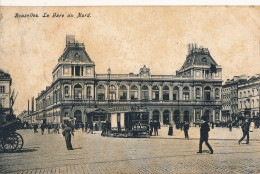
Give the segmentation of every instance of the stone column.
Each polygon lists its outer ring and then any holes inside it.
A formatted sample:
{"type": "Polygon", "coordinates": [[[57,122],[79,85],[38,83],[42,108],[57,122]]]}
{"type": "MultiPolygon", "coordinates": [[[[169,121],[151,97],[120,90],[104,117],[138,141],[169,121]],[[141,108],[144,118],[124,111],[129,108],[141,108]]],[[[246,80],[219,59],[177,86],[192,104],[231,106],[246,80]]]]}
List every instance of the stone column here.
{"type": "Polygon", "coordinates": [[[160,113],[159,118],[159,120],[162,126],[163,124],[163,114],[162,110],[159,110],[159,115],[160,113]]]}
{"type": "Polygon", "coordinates": [[[127,100],[130,101],[131,100],[130,95],[130,85],[132,85],[128,83],[127,88],[127,100]]]}
{"type": "Polygon", "coordinates": [[[152,110],[150,110],[149,113],[149,122],[151,118],[152,119],[153,119],[152,110]]]}
{"type": "Polygon", "coordinates": [[[153,100],[152,99],[152,85],[149,85],[148,87],[149,97],[149,101],[153,100]]]}
{"type": "Polygon", "coordinates": [[[162,85],[164,84],[160,84],[159,87],[159,100],[162,101],[163,99],[163,94],[162,85]]]}
{"type": "Polygon", "coordinates": [[[118,82],[116,86],[116,100],[119,100],[120,99],[119,95],[119,91],[120,83],[118,82]]]}
{"type": "Polygon", "coordinates": [[[222,110],[220,110],[219,115],[219,120],[222,121],[222,110]]]}
{"type": "MultiPolygon", "coordinates": [[[[105,85],[105,100],[108,100],[108,94],[109,96],[108,91],[109,86],[107,85],[105,85]]],[[[110,100],[111,100],[111,99],[110,98],[110,100]]]]}
{"type": "Polygon", "coordinates": [[[215,109],[213,109],[213,118],[212,122],[215,122],[215,109]]]}
{"type": "Polygon", "coordinates": [[[193,117],[193,122],[197,121],[196,120],[196,111],[197,110],[193,109],[193,114],[194,112],[193,117]]]}
{"type": "Polygon", "coordinates": [[[73,68],[74,76],[76,75],[75,72],[76,66],[72,66],[75,68],[73,68]]]}
{"type": "Polygon", "coordinates": [[[141,84],[138,84],[138,100],[141,100],[141,84]]]}
{"type": "Polygon", "coordinates": [[[173,99],[173,84],[170,84],[169,95],[169,100],[172,101],[173,99]]]}
{"type": "Polygon", "coordinates": [[[183,86],[179,86],[179,92],[178,96],[179,100],[182,100],[182,95],[183,91],[182,93],[183,89],[182,91],[183,86]]]}
{"type": "Polygon", "coordinates": [[[169,117],[169,121],[172,125],[173,123],[173,110],[170,110],[169,117]]]}

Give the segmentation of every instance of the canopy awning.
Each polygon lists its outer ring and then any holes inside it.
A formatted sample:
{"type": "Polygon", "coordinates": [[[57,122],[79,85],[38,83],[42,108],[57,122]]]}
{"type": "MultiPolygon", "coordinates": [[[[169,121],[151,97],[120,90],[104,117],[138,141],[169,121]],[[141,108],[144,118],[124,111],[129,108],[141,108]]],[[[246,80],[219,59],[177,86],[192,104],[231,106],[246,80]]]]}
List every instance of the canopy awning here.
{"type": "Polygon", "coordinates": [[[42,116],[40,116],[35,119],[37,120],[46,120],[46,118],[42,116]]]}

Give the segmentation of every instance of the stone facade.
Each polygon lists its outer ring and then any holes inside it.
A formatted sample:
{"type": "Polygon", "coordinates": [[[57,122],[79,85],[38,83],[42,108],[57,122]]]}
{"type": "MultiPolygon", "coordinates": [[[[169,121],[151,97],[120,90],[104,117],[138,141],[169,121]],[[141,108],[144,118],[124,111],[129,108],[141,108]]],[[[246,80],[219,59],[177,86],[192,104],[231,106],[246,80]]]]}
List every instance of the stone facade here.
{"type": "Polygon", "coordinates": [[[242,116],[253,118],[260,118],[259,114],[259,110],[260,104],[259,105],[260,94],[259,90],[260,86],[260,74],[256,74],[258,75],[252,77],[249,79],[245,81],[240,82],[238,85],[238,109],[242,116]]]}
{"type": "MultiPolygon", "coordinates": [[[[221,98],[222,76],[222,68],[212,58],[208,49],[203,48],[199,48],[195,45],[189,45],[188,55],[183,65],[180,70],[176,72],[176,75],[153,75],[148,67],[144,66],[140,69],[139,74],[111,74],[110,67],[107,74],[99,74],[95,72],[95,64],[90,58],[86,51],[83,43],[76,42],[73,36],[67,36],[66,47],[61,57],[59,58],[58,63],[53,70],[53,81],[50,87],[46,87],[46,90],[42,91],[36,99],[36,115],[40,118],[46,119],[46,122],[62,122],[62,118],[67,116],[74,117],[77,123],[86,121],[87,108],[92,108],[97,107],[105,109],[110,107],[133,106],[145,106],[149,111],[149,115],[150,119],[158,120],[163,124],[188,121],[192,123],[197,121],[202,115],[206,115],[212,123],[221,119],[221,98]]],[[[100,123],[106,119],[102,115],[92,121],[100,123]]]]}

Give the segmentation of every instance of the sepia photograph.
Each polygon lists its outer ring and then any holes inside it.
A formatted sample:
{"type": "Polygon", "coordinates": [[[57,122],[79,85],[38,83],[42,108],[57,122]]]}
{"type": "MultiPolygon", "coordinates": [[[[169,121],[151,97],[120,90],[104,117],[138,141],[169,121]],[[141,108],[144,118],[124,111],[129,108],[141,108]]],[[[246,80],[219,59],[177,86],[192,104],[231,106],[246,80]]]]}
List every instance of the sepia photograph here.
{"type": "Polygon", "coordinates": [[[260,116],[259,112],[260,106],[260,6],[124,6],[30,7],[0,6],[0,173],[30,173],[73,174],[156,173],[220,173],[260,173],[260,116]]]}

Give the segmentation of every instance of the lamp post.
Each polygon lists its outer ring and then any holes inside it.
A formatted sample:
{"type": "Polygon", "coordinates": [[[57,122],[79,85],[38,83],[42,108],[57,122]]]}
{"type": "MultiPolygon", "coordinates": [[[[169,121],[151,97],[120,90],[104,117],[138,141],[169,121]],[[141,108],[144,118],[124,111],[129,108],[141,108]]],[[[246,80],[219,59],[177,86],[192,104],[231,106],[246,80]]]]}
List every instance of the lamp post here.
{"type": "Polygon", "coordinates": [[[108,82],[108,106],[110,109],[110,77],[111,71],[110,66],[107,71],[108,75],[108,79],[109,77],[108,82]]]}

